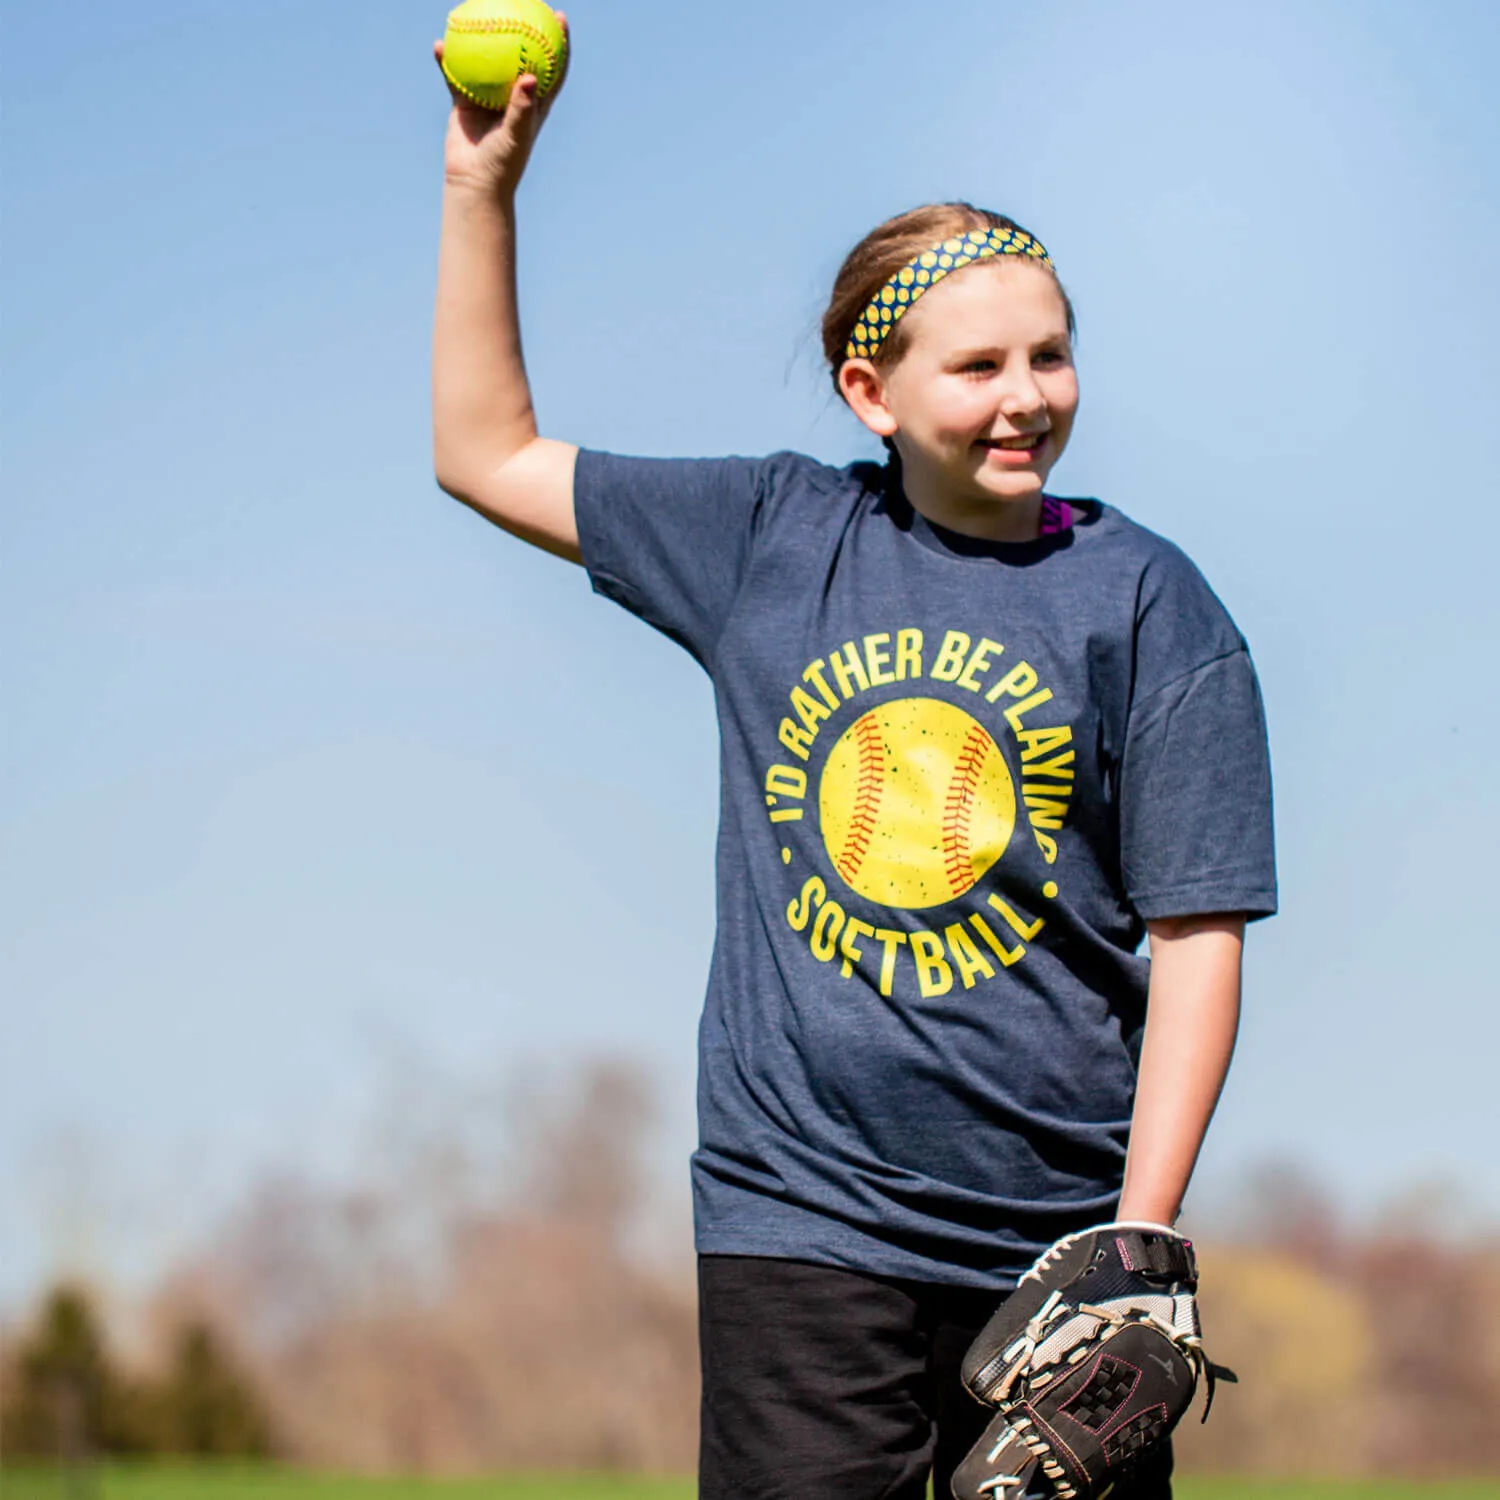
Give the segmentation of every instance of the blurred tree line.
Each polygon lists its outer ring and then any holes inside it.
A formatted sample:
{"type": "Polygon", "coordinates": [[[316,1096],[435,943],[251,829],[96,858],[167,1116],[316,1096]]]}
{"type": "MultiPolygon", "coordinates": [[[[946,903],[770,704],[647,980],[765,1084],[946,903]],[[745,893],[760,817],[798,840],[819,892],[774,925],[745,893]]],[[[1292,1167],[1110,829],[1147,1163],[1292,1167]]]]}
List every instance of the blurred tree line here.
{"type": "Polygon", "coordinates": [[[1387,1208],[1379,1223],[1358,1227],[1341,1219],[1331,1193],[1293,1166],[1268,1167],[1242,1187],[1236,1220],[1198,1238],[1203,1280],[1200,1303],[1208,1347],[1242,1378],[1206,1426],[1184,1423],[1177,1444],[1183,1467],[1248,1473],[1434,1477],[1500,1476],[1500,1239],[1476,1228],[1461,1232],[1461,1195],[1450,1202],[1441,1189],[1415,1191],[1387,1208]]]}
{"type": "MultiPolygon", "coordinates": [[[[368,1174],[334,1188],[291,1176],[258,1184],[199,1257],[180,1265],[157,1287],[144,1312],[162,1353],[148,1374],[126,1372],[107,1352],[96,1312],[78,1288],[59,1288],[42,1308],[0,1371],[4,1453],[274,1454],[308,1465],[365,1472],[478,1473],[517,1469],[689,1471],[695,1463],[697,1387],[695,1278],[684,1224],[679,1258],[643,1253],[642,1230],[654,1220],[643,1153],[655,1111],[649,1080],[630,1065],[603,1061],[552,1080],[512,1082],[489,1099],[409,1076],[372,1141],[368,1174]]],[[[1241,1184],[1235,1214],[1187,1227],[1199,1242],[1206,1347],[1242,1378],[1218,1397],[1206,1427],[1189,1418],[1177,1431],[1182,1470],[1290,1476],[1500,1475],[1500,1242],[1480,1231],[1440,1233],[1458,1217],[1439,1204],[1410,1203],[1375,1226],[1341,1222],[1328,1191],[1287,1169],[1241,1184]]]]}
{"type": "Polygon", "coordinates": [[[107,1344],[94,1300],[82,1285],[63,1284],[50,1291],[30,1329],[0,1363],[0,1455],[6,1460],[57,1460],[73,1466],[101,1456],[178,1455],[200,1457],[266,1458],[272,1451],[271,1430],[265,1404],[252,1382],[227,1352],[221,1337],[203,1321],[191,1321],[178,1328],[162,1370],[142,1373],[123,1368],[107,1344]]]}

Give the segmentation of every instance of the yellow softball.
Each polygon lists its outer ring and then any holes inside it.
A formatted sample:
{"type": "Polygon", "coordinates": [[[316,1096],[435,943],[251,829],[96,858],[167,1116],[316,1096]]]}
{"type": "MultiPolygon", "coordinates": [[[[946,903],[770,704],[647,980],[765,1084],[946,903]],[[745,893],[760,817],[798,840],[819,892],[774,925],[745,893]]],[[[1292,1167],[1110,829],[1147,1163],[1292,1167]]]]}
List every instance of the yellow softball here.
{"type": "Polygon", "coordinates": [[[908,909],[928,908],[964,895],[1003,854],[1015,829],[1015,787],[1001,751],[989,731],[960,707],[935,699],[910,698],[891,701],[864,714],[838,740],[824,765],[819,792],[821,830],[830,859],[843,880],[857,893],[880,906],[908,909]]]}
{"type": "Polygon", "coordinates": [[[567,35],[553,10],[541,0],[466,0],[449,13],[441,66],[450,83],[469,100],[491,110],[503,110],[516,80],[528,72],[538,77],[538,97],[546,97],[561,79],[567,56],[567,35]]]}

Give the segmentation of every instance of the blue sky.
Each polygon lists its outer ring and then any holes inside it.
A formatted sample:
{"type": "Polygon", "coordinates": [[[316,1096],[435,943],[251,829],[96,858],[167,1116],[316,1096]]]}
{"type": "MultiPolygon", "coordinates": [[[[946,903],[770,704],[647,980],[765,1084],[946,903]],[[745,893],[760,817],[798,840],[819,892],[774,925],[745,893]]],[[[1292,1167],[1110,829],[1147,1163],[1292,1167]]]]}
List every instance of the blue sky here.
{"type": "MultiPolygon", "coordinates": [[[[143,1273],[188,1240],[268,1161],[339,1162],[391,1057],[415,1055],[465,1080],[592,1051],[629,1051],[659,1070],[668,1109],[661,1154],[672,1181],[685,1177],[696,1015],[711,941],[715,734],[708,686],[686,655],[589,593],[582,574],[513,543],[437,492],[429,467],[428,369],[446,95],[428,53],[443,6],[439,4],[86,7],[61,46],[47,9],[3,4],[3,703],[0,755],[0,1299],[19,1297],[64,1251],[143,1273]],[[92,1163],[91,1239],[60,1227],[68,1154],[92,1163]]],[[[815,321],[843,251],[879,218],[917,202],[958,195],[1010,212],[1045,238],[1079,309],[1084,410],[1056,487],[1104,497],[1187,547],[1231,609],[1255,651],[1273,725],[1284,914],[1252,933],[1243,1044],[1199,1179],[1208,1196],[1269,1155],[1296,1159],[1364,1207],[1436,1173],[1500,1215],[1494,1065],[1500,1044],[1494,964],[1497,543],[1500,121],[1493,108],[1500,11],[1480,3],[949,5],[767,1],[755,7],[576,3],[576,63],[522,191],[523,316],[539,411],[550,434],[617,451],[672,454],[804,450],[841,462],[871,449],[817,369],[815,321]]]]}

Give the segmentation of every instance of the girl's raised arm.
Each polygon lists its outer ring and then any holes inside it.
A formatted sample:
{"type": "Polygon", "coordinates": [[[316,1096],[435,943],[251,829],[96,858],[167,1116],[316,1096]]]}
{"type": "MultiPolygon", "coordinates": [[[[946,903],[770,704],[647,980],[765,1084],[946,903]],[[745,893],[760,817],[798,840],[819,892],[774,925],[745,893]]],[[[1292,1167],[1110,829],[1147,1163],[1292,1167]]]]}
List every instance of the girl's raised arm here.
{"type": "MultiPolygon", "coordinates": [[[[517,82],[503,115],[477,107],[455,93],[445,144],[445,180],[433,351],[433,430],[435,475],[441,488],[507,531],[562,557],[581,560],[572,498],[576,446],[539,437],[523,360],[518,320],[515,263],[515,194],[539,129],[556,91],[539,102],[537,78],[527,75],[517,82]]],[[[442,42],[434,50],[441,63],[442,42]]]]}

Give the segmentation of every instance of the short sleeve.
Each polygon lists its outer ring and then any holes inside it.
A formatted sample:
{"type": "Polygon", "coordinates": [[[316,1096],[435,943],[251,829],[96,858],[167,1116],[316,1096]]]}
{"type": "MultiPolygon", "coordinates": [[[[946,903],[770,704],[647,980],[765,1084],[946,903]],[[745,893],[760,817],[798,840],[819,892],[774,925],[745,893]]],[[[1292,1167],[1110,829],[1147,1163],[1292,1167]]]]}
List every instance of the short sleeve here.
{"type": "Polygon", "coordinates": [[[1249,653],[1224,608],[1187,559],[1176,553],[1147,579],[1137,637],[1137,669],[1119,774],[1121,866],[1126,896],[1144,920],[1218,912],[1243,912],[1252,917],[1270,916],[1277,908],[1271,772],[1265,715],[1258,681],[1249,653]]]}
{"type": "Polygon", "coordinates": [[[738,458],[706,460],[627,458],[586,450],[579,453],[573,491],[582,557],[593,587],[682,645],[707,668],[744,575],[766,479],[766,461],[738,458]]]}

